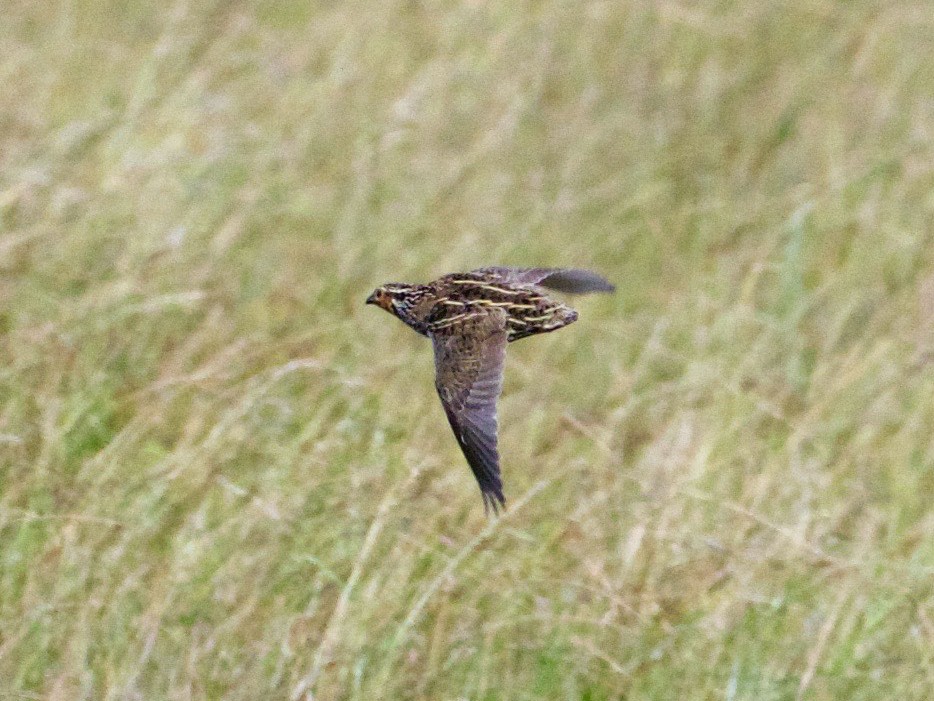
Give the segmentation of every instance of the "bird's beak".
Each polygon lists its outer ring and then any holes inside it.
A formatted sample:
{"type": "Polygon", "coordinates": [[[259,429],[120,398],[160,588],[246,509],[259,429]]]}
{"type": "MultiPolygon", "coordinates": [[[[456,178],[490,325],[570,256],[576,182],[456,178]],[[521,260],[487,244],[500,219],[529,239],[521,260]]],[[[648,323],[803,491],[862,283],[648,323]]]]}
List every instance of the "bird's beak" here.
{"type": "Polygon", "coordinates": [[[377,300],[376,299],[376,292],[372,292],[370,296],[368,296],[365,303],[368,304],[376,304],[377,300]]]}

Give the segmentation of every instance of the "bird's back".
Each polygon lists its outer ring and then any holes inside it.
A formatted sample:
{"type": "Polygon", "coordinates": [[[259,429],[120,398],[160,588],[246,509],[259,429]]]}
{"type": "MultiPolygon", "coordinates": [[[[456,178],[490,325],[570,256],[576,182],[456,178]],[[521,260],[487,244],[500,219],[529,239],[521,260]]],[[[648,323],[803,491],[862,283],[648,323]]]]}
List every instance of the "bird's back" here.
{"type": "Polygon", "coordinates": [[[576,311],[549,296],[542,288],[532,284],[516,284],[498,279],[481,271],[447,275],[431,283],[436,292],[436,298],[427,320],[430,328],[443,328],[469,320],[477,315],[487,313],[492,309],[501,309],[505,311],[509,342],[535,334],[556,330],[571,323],[577,319],[576,311]]]}

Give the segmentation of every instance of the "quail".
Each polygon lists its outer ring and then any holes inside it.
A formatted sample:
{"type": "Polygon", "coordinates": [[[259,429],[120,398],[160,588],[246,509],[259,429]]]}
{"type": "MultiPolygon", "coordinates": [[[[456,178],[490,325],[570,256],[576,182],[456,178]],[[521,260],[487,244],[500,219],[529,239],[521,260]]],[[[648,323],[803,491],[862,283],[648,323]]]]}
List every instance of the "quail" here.
{"type": "Polygon", "coordinates": [[[579,317],[575,310],[548,296],[545,288],[567,293],[611,292],[616,288],[604,278],[590,271],[577,269],[488,267],[468,272],[445,275],[427,284],[387,283],[377,288],[365,301],[393,314],[417,332],[432,339],[436,370],[435,385],[452,430],[480,487],[485,508],[495,513],[505,505],[497,444],[497,419],[496,404],[502,388],[506,343],[529,336],[556,330],[574,322],[579,317]]]}

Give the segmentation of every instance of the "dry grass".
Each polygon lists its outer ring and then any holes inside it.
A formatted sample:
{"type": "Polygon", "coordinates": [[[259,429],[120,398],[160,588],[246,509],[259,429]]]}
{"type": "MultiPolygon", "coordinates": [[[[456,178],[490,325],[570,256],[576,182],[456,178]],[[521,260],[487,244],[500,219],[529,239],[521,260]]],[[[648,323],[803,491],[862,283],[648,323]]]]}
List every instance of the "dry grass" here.
{"type": "Polygon", "coordinates": [[[934,693],[934,248],[934,10],[925,3],[827,2],[410,3],[130,3],[77,0],[64,3],[7,2],[0,25],[0,690],[3,699],[805,699],[929,699],[934,693]],[[430,347],[401,325],[361,303],[373,286],[492,263],[581,265],[598,269],[619,283],[615,297],[580,299],[581,321],[561,333],[512,346],[501,416],[509,514],[490,523],[432,391],[430,347]]]}

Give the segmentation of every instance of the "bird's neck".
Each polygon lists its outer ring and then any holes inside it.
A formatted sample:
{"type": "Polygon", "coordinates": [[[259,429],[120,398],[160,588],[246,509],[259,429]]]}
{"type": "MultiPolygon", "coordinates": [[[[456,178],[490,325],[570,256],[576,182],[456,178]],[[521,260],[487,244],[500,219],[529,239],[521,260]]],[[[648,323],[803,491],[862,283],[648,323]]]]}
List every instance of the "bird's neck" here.
{"type": "Polygon", "coordinates": [[[423,335],[427,335],[428,326],[427,317],[431,307],[430,290],[425,286],[413,287],[407,296],[406,303],[396,309],[397,317],[415,331],[423,335]]]}

